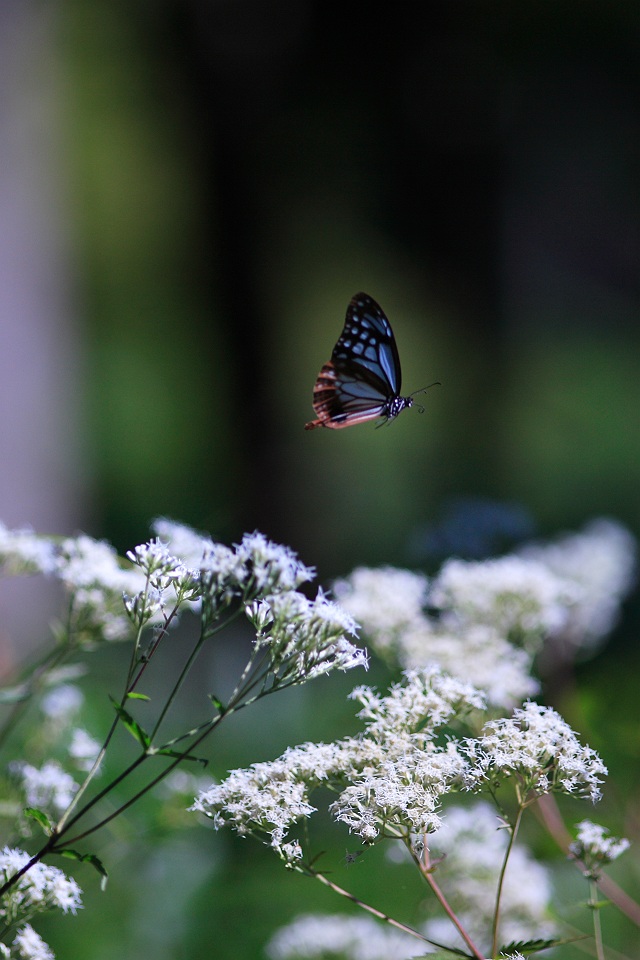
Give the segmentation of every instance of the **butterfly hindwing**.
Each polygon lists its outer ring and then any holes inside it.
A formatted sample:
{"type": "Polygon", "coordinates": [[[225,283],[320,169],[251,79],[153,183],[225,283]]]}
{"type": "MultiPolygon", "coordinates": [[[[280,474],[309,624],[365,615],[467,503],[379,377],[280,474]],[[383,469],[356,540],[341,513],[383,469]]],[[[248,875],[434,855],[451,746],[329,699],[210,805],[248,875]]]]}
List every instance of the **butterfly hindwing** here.
{"type": "Polygon", "coordinates": [[[399,397],[401,385],[401,368],[394,336],[389,322],[379,305],[364,292],[354,295],[348,307],[344,328],[334,348],[330,362],[322,367],[314,388],[313,405],[318,419],[305,424],[306,430],[321,426],[337,429],[378,418],[393,419],[404,407],[412,405],[413,399],[399,397]]]}
{"type": "Polygon", "coordinates": [[[331,361],[322,367],[314,389],[313,402],[314,409],[319,419],[306,425],[307,430],[317,426],[327,426],[337,429],[382,416],[385,404],[378,391],[366,382],[347,375],[331,361]]]}

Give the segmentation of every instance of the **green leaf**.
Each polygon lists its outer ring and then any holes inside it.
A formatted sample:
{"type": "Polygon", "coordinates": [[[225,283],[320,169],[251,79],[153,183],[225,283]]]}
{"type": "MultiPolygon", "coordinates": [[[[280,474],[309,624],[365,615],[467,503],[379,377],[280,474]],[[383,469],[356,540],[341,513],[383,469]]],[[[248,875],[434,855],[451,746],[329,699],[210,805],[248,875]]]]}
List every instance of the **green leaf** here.
{"type": "Polygon", "coordinates": [[[55,851],[64,857],[76,861],[90,864],[101,876],[101,889],[104,890],[108,879],[108,873],[101,860],[94,854],[82,854],[72,848],[68,848],[61,851],[55,851]]]}
{"type": "Polygon", "coordinates": [[[220,713],[223,713],[226,709],[222,701],[214,694],[210,693],[208,697],[213,704],[220,713]]]}
{"type": "Polygon", "coordinates": [[[509,955],[518,952],[526,956],[527,955],[551,948],[563,942],[569,942],[556,939],[538,939],[536,940],[512,942],[500,948],[498,952],[498,956],[509,955]]]}
{"type": "Polygon", "coordinates": [[[146,751],[151,745],[151,740],[149,736],[135,719],[119,704],[112,697],[111,699],[119,718],[125,727],[146,751]]]}
{"type": "Polygon", "coordinates": [[[131,699],[136,699],[146,701],[150,701],[150,697],[144,694],[135,692],[127,692],[127,697],[131,699]]]}
{"type": "Polygon", "coordinates": [[[45,813],[37,808],[26,807],[23,812],[26,817],[35,820],[40,825],[47,836],[51,835],[53,828],[49,819],[45,813]]]}

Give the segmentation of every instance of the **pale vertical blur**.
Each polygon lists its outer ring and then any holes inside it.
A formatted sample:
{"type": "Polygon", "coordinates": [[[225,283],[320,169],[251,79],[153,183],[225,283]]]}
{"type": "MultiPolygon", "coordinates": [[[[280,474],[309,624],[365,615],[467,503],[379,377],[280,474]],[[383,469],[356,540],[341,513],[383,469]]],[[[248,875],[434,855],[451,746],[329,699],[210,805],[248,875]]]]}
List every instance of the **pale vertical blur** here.
{"type": "MultiPolygon", "coordinates": [[[[66,227],[69,220],[61,150],[61,80],[55,56],[55,5],[29,0],[4,0],[0,6],[0,452],[0,521],[10,527],[29,525],[41,532],[71,532],[81,525],[84,512],[79,451],[79,424],[81,420],[81,362],[71,306],[66,227]]],[[[51,611],[51,598],[27,581],[0,581],[0,672],[4,672],[14,659],[14,644],[20,645],[20,657],[42,637],[37,636],[51,611]]]]}

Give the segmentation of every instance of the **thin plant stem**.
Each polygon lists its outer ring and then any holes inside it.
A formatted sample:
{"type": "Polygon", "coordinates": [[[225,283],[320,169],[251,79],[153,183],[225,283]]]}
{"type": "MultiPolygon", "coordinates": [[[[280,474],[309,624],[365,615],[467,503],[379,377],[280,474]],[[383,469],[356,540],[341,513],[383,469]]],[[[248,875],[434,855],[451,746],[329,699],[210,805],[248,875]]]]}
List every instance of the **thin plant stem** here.
{"type": "Polygon", "coordinates": [[[471,952],[472,956],[478,960],[484,960],[483,954],[472,940],[448,902],[435,878],[433,866],[430,862],[429,851],[425,834],[422,858],[418,857],[411,847],[409,847],[412,856],[425,880],[429,885],[440,904],[471,952]]]}
{"type": "Polygon", "coordinates": [[[598,904],[598,887],[597,882],[593,877],[589,877],[590,898],[589,903],[593,916],[594,934],[594,938],[597,960],[605,960],[600,911],[598,904]]]}
{"type": "MultiPolygon", "coordinates": [[[[200,728],[196,728],[199,734],[189,747],[173,758],[171,763],[127,801],[115,810],[110,815],[81,834],[77,834],[66,843],[71,844],[97,831],[119,815],[136,802],[163,779],[191,753],[215,728],[222,720],[233,712],[237,712],[249,703],[241,702],[230,706],[222,713],[200,728]]],[[[153,756],[157,756],[159,751],[155,749],[143,752],[140,758],[109,785],[68,824],[67,828],[79,820],[90,807],[112,789],[123,779],[131,773],[136,766],[153,756]]]]}
{"type": "MultiPolygon", "coordinates": [[[[132,679],[133,670],[130,670],[126,686],[127,694],[133,692],[142,677],[159,645],[166,636],[172,621],[177,616],[179,609],[179,604],[176,604],[171,613],[165,620],[164,624],[153,643],[148,654],[144,659],[136,676],[132,679]]],[[[139,642],[145,625],[141,623],[136,640],[134,650],[135,664],[139,662],[136,657],[139,647],[139,642]]]]}
{"type": "MultiPolygon", "coordinates": [[[[83,832],[76,835],[66,841],[65,847],[75,843],[98,831],[129,808],[163,779],[184,759],[185,754],[173,759],[171,763],[128,800],[106,817],[83,832]]],[[[84,815],[82,810],[75,819],[68,824],[67,829],[84,815]]],[[[139,760],[139,764],[151,755],[145,753],[139,760]]],[[[131,768],[127,771],[127,775],[132,772],[131,768]]],[[[58,852],[54,846],[53,852],[58,852]]],[[[115,786],[115,783],[110,786],[115,786]]]]}
{"type": "Polygon", "coordinates": [[[503,887],[507,868],[511,852],[517,836],[525,807],[525,803],[520,801],[515,821],[509,831],[509,840],[505,853],[499,877],[496,895],[496,901],[493,920],[492,935],[492,956],[496,955],[503,887]]]}
{"type": "Polygon", "coordinates": [[[226,627],[240,615],[242,609],[238,608],[234,613],[221,623],[214,628],[208,631],[202,630],[197,640],[191,653],[187,659],[183,668],[153,728],[150,739],[154,739],[165,717],[179,693],[194,662],[206,641],[226,627]]]}
{"type": "MultiPolygon", "coordinates": [[[[60,818],[56,826],[56,831],[59,836],[66,825],[70,820],[71,816],[100,768],[108,747],[120,720],[120,716],[116,713],[102,746],[84,781],[76,792],[69,805],[60,818]]],[[[134,643],[124,691],[120,701],[120,708],[124,707],[125,702],[139,680],[151,657],[166,634],[171,621],[176,614],[178,607],[176,606],[168,617],[162,630],[154,642],[152,649],[137,675],[134,677],[136,665],[139,661],[137,657],[144,625],[140,623],[134,643]]]]}
{"type": "MultiPolygon", "coordinates": [[[[128,800],[105,818],[87,830],[67,841],[67,845],[74,843],[97,831],[118,816],[150,790],[163,779],[197,747],[217,726],[225,718],[272,691],[261,692],[249,701],[241,700],[243,691],[239,691],[237,698],[233,699],[220,714],[199,727],[159,748],[150,748],[144,752],[90,801],[70,820],[66,824],[63,833],[70,829],[73,824],[78,822],[85,814],[146,760],[158,756],[161,750],[166,749],[180,740],[197,734],[187,748],[176,757],[155,777],[128,800]]],[[[58,839],[63,835],[58,832],[58,839]]]]}
{"type": "MultiPolygon", "coordinates": [[[[412,927],[397,920],[361,900],[329,879],[323,874],[314,870],[310,867],[304,867],[303,872],[309,876],[315,878],[335,892],[349,900],[356,905],[387,923],[406,933],[411,935],[423,942],[435,946],[440,949],[450,950],[459,956],[467,956],[462,951],[448,947],[435,941],[430,940],[412,927]]],[[[482,960],[481,954],[477,954],[478,959],[482,960]]]]}
{"type": "MultiPolygon", "coordinates": [[[[128,800],[105,818],[81,834],[77,834],[64,844],[70,845],[96,832],[131,806],[161,781],[193,751],[225,718],[251,704],[262,697],[294,684],[291,682],[280,687],[262,690],[250,699],[244,699],[247,686],[239,691],[237,687],[232,699],[222,712],[210,721],[169,742],[160,748],[151,748],[144,753],[108,785],[67,823],[64,832],[81,819],[85,813],[112,790],[146,760],[159,755],[160,751],[166,749],[185,738],[197,734],[188,747],[177,756],[173,758],[172,762],[128,800]]],[[[249,690],[258,680],[254,680],[248,687],[249,690]]]]}

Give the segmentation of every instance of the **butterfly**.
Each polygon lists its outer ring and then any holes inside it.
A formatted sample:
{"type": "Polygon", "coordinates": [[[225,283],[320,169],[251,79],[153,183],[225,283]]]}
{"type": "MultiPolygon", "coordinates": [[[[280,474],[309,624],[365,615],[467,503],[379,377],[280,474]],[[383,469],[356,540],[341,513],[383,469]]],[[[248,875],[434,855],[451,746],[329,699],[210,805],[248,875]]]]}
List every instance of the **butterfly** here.
{"type": "MultiPolygon", "coordinates": [[[[316,381],[313,394],[313,405],[317,418],[305,424],[305,429],[310,430],[321,426],[333,429],[339,429],[371,420],[382,418],[382,424],[393,419],[404,409],[414,405],[413,395],[401,397],[401,370],[398,352],[392,328],[384,312],[372,297],[362,292],[352,298],[347,309],[344,329],[333,350],[331,360],[322,367],[316,381]]],[[[420,412],[424,412],[424,408],[419,406],[420,412]]]]}

